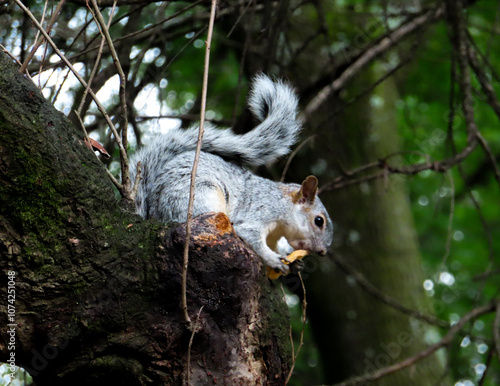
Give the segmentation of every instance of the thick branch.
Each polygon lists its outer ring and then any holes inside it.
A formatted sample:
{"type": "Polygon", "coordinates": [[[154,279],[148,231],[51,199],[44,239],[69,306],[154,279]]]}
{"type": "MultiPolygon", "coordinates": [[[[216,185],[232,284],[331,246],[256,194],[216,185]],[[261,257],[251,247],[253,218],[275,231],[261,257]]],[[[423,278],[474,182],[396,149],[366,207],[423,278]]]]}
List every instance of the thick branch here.
{"type": "Polygon", "coordinates": [[[327,100],[328,96],[340,90],[355,76],[364,68],[376,58],[396,45],[409,35],[415,32],[430,22],[441,18],[444,14],[444,7],[440,7],[436,9],[432,9],[419,16],[418,16],[403,24],[367,49],[348,65],[347,64],[336,66],[341,68],[346,67],[344,71],[331,83],[321,89],[308,104],[304,110],[304,115],[306,119],[317,111],[321,104],[327,100]]]}
{"type": "MultiPolygon", "coordinates": [[[[187,234],[184,226],[167,231],[166,227],[120,209],[102,165],[84,143],[83,133],[71,126],[67,118],[47,102],[33,83],[21,75],[4,54],[0,54],[0,222],[0,271],[16,271],[16,364],[29,370],[38,385],[180,384],[184,378],[189,336],[185,328],[179,305],[183,245],[187,234]]],[[[208,214],[193,220],[193,234],[190,240],[191,258],[187,281],[188,310],[194,314],[201,310],[199,328],[191,347],[192,382],[224,380],[229,384],[283,384],[288,372],[289,352],[288,346],[286,306],[261,271],[261,261],[235,233],[228,218],[222,214],[208,214]]],[[[7,334],[0,334],[0,361],[5,362],[9,355],[7,334]]],[[[0,296],[6,300],[7,275],[0,275],[0,296]]],[[[7,311],[3,303],[0,307],[0,323],[7,325],[7,311]]]]}

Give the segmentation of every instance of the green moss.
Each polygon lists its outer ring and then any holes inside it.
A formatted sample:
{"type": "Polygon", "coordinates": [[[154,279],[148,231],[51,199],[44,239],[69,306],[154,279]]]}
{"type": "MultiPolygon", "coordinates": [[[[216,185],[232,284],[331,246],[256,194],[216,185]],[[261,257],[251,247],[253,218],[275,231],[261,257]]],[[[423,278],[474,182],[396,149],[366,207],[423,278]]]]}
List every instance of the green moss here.
{"type": "MultiPolygon", "coordinates": [[[[14,155],[14,166],[12,173],[13,177],[10,184],[0,187],[0,197],[5,204],[7,212],[13,214],[20,229],[25,237],[26,245],[24,251],[30,259],[34,254],[47,252],[48,247],[39,241],[41,234],[44,239],[56,240],[64,228],[62,224],[63,214],[59,191],[61,182],[53,182],[57,181],[38,159],[36,153],[29,153],[25,149],[18,147],[14,155]]],[[[60,250],[61,246],[57,244],[52,244],[51,249],[60,250]]]]}

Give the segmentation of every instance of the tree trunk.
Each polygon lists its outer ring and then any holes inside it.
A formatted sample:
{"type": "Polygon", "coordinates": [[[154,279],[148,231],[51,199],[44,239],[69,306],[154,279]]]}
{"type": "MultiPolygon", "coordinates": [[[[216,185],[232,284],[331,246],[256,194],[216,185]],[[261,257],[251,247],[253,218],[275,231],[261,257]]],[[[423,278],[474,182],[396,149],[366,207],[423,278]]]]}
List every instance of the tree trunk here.
{"type": "Polygon", "coordinates": [[[260,260],[236,234],[224,214],[206,214],[194,220],[190,248],[187,297],[189,313],[197,328],[190,348],[191,332],[185,327],[180,310],[181,264],[185,233],[184,226],[169,228],[121,209],[102,165],[85,145],[82,133],[74,129],[66,118],[44,99],[32,82],[20,75],[4,54],[0,53],[0,204],[1,323],[14,333],[0,335],[1,361],[6,362],[14,352],[15,364],[29,370],[37,385],[125,384],[129,385],[185,384],[190,353],[190,384],[283,384],[288,371],[290,356],[286,305],[262,272],[260,260]],[[15,304],[6,303],[8,286],[15,289],[15,304]]]}
{"type": "MultiPolygon", "coordinates": [[[[426,338],[431,336],[431,327],[404,314],[376,299],[356,282],[355,278],[342,271],[330,260],[321,258],[307,262],[303,275],[306,280],[308,311],[325,372],[325,383],[340,382],[354,376],[369,374],[417,353],[427,346],[426,338]]],[[[395,176],[389,180],[382,179],[354,185],[321,195],[335,224],[335,238],[333,252],[368,279],[381,293],[396,300],[408,308],[426,313],[428,309],[423,286],[419,249],[403,178],[395,176]]],[[[340,165],[339,169],[326,169],[320,177],[320,185],[332,180],[341,173],[372,162],[400,150],[393,108],[397,93],[394,86],[394,78],[389,78],[374,91],[344,110],[340,117],[331,118],[332,106],[338,106],[338,101],[333,98],[326,102],[321,110],[313,119],[312,125],[324,122],[314,144],[315,159],[294,161],[303,175],[314,172],[314,165],[320,165],[321,155],[332,154],[334,158],[327,162],[331,165],[340,165]]],[[[380,385],[435,385],[444,371],[443,363],[434,355],[405,370],[387,376],[374,383],[380,385]]],[[[358,95],[366,85],[373,83],[373,72],[369,69],[359,80],[349,91],[349,95],[358,95]]]]}

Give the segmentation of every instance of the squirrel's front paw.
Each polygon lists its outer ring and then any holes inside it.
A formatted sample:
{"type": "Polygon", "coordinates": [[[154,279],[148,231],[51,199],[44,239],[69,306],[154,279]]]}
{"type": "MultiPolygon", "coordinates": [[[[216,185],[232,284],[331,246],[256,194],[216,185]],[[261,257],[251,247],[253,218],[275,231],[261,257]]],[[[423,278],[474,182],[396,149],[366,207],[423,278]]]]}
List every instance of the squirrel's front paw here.
{"type": "Polygon", "coordinates": [[[302,260],[296,260],[289,265],[291,274],[292,273],[298,273],[302,271],[304,269],[305,265],[304,261],[302,260]]]}
{"type": "Polygon", "coordinates": [[[290,271],[290,265],[292,262],[286,257],[280,257],[278,263],[277,261],[275,265],[273,268],[277,273],[287,275],[290,271]]]}
{"type": "Polygon", "coordinates": [[[287,274],[291,272],[300,272],[304,267],[304,263],[300,260],[309,253],[308,251],[302,250],[296,250],[286,257],[279,257],[279,264],[276,262],[274,262],[273,267],[268,267],[267,276],[272,279],[276,279],[283,274],[287,274]]]}
{"type": "Polygon", "coordinates": [[[267,268],[267,275],[270,279],[274,280],[280,277],[282,274],[287,275],[290,271],[290,265],[289,267],[290,262],[285,258],[280,258],[275,261],[274,260],[272,266],[268,265],[267,268]]]}

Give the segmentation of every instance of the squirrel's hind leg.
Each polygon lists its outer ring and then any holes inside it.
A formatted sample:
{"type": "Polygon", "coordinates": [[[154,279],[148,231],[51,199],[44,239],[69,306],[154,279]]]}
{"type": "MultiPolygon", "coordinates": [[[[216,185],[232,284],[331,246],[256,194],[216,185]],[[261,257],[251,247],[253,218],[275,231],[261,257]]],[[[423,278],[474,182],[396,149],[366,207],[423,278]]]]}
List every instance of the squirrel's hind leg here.
{"type": "Polygon", "coordinates": [[[209,212],[221,212],[229,216],[226,196],[222,188],[216,184],[210,181],[203,180],[196,183],[195,192],[195,197],[193,215],[194,216],[209,212]]]}
{"type": "MultiPolygon", "coordinates": [[[[190,192],[188,184],[184,184],[168,189],[162,190],[162,200],[158,200],[158,206],[152,207],[150,211],[150,216],[157,218],[162,221],[168,222],[172,221],[181,223],[187,221],[187,216],[190,192]]],[[[193,208],[193,218],[202,214],[210,212],[222,212],[228,215],[226,198],[222,189],[211,181],[203,180],[197,180],[195,188],[195,198],[193,208]]]]}

